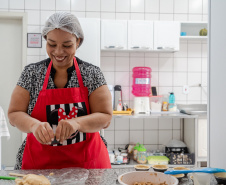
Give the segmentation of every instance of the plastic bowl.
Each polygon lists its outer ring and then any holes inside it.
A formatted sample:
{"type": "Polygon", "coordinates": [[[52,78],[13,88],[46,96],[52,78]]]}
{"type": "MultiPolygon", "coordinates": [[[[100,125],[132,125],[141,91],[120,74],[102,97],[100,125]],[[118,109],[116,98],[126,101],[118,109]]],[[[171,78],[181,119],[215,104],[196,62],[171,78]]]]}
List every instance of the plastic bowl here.
{"type": "Polygon", "coordinates": [[[214,173],[214,176],[218,183],[218,184],[222,184],[226,185],[226,172],[223,172],[219,173],[214,173]]]}
{"type": "Polygon", "coordinates": [[[135,171],[131,172],[125,173],[119,176],[118,179],[119,183],[123,185],[132,185],[136,182],[150,182],[157,185],[157,184],[164,183],[168,185],[177,185],[178,183],[178,179],[170,175],[167,175],[163,173],[158,172],[142,171],[135,171]]]}
{"type": "Polygon", "coordinates": [[[134,167],[136,171],[149,171],[150,167],[151,166],[143,165],[135,165],[134,167]]]}
{"type": "Polygon", "coordinates": [[[154,165],[151,167],[155,170],[153,171],[160,172],[164,172],[168,169],[168,165],[154,165]]]}

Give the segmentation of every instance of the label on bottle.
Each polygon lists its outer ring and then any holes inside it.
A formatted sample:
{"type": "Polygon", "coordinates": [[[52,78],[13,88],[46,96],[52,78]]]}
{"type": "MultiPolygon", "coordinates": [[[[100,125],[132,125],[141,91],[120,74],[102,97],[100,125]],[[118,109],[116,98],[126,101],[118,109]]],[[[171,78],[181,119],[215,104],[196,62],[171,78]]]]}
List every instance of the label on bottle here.
{"type": "Polygon", "coordinates": [[[150,84],[150,79],[148,78],[136,78],[135,80],[135,84],[150,84]]]}

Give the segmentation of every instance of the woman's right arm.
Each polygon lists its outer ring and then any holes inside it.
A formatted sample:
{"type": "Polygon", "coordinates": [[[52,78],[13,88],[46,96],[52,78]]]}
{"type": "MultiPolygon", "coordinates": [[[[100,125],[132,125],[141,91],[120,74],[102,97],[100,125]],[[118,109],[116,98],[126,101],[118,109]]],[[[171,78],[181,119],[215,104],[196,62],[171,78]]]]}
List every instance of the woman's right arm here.
{"type": "Polygon", "coordinates": [[[10,103],[8,111],[8,115],[9,121],[11,125],[16,127],[23,132],[27,133],[31,133],[32,132],[36,138],[40,143],[45,144],[50,143],[52,139],[53,141],[54,135],[53,131],[48,122],[41,122],[27,114],[28,104],[29,106],[30,97],[29,92],[25,89],[17,85],[14,90],[12,94],[10,103]]]}

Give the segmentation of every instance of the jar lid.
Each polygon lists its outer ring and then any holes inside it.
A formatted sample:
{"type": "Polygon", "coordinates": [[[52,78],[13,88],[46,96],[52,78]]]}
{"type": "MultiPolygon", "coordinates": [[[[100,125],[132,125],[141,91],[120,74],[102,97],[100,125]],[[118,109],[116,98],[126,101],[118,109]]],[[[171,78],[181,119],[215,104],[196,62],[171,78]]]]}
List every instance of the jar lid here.
{"type": "Polygon", "coordinates": [[[140,145],[138,142],[135,147],[134,145],[134,149],[137,150],[138,150],[138,149],[140,145]]]}
{"type": "Polygon", "coordinates": [[[145,149],[144,145],[140,144],[142,145],[139,145],[139,148],[137,150],[140,152],[145,152],[146,151],[146,147],[145,149]]]}

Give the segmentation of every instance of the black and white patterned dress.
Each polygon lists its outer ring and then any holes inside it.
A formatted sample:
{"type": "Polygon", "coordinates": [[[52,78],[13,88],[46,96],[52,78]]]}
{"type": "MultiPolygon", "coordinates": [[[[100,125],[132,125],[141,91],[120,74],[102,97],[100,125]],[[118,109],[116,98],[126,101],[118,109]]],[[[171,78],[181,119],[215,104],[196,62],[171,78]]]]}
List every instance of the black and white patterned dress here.
{"type": "MultiPolygon", "coordinates": [[[[50,58],[44,60],[37,63],[30,64],[25,67],[17,83],[17,85],[22,87],[27,90],[30,94],[30,100],[27,112],[30,116],[32,112],[37,100],[39,93],[41,90],[44,82],[45,76],[48,66],[50,62],[50,58]]],[[[100,68],[89,63],[83,61],[76,57],[77,62],[80,70],[81,75],[83,80],[84,86],[88,88],[89,95],[96,89],[101,86],[107,84],[102,72],[101,72],[100,68]]],[[[68,75],[68,81],[64,88],[79,87],[76,71],[74,65],[67,69],[68,75]]],[[[22,161],[24,149],[26,144],[26,138],[20,147],[16,157],[16,163],[14,169],[17,170],[21,169],[22,165],[22,161]]],[[[55,89],[56,87],[54,81],[55,70],[52,66],[47,88],[48,89],[55,89]]],[[[107,143],[103,137],[102,139],[107,147],[107,143]]]]}

